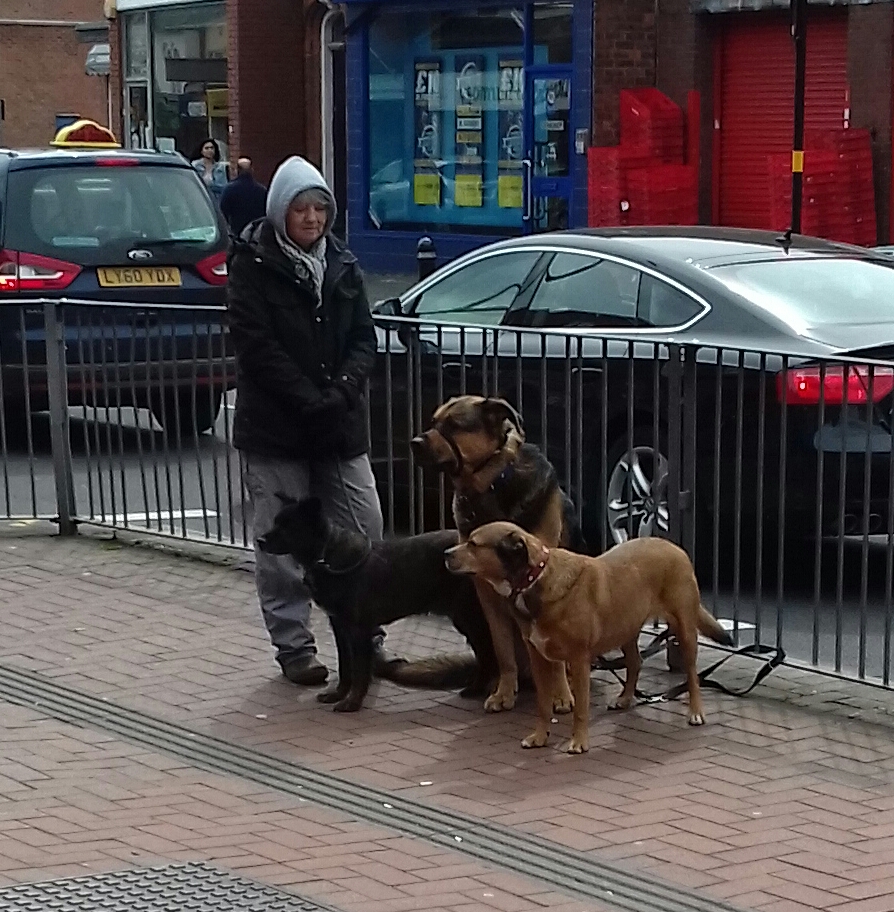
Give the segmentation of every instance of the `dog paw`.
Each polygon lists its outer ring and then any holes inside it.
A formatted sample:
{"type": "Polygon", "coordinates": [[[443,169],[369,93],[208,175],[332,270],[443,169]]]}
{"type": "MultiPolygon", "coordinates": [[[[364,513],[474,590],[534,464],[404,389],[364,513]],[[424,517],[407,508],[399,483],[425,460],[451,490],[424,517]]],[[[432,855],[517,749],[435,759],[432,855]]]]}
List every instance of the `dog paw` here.
{"type": "Polygon", "coordinates": [[[495,713],[503,711],[508,711],[513,709],[516,701],[516,696],[513,692],[508,694],[497,691],[489,696],[484,704],[485,711],[489,713],[495,713]]]}
{"type": "Polygon", "coordinates": [[[580,754],[588,752],[589,748],[588,742],[584,740],[580,740],[573,738],[564,749],[567,754],[580,754]]]}
{"type": "Polygon", "coordinates": [[[699,726],[704,724],[705,720],[703,715],[699,713],[694,713],[689,716],[688,720],[688,724],[692,726],[699,726]]]}
{"type": "Polygon", "coordinates": [[[567,696],[563,695],[554,697],[553,702],[553,712],[557,714],[568,714],[574,709],[574,698],[570,693],[567,696]]]}
{"type": "Polygon", "coordinates": [[[521,747],[527,749],[544,747],[547,744],[549,736],[549,732],[543,733],[536,731],[526,737],[521,742],[521,747]]]}
{"type": "Polygon", "coordinates": [[[633,698],[628,698],[618,697],[617,699],[609,703],[607,707],[609,711],[625,711],[631,708],[634,702],[633,698]]]}
{"type": "Polygon", "coordinates": [[[330,689],[317,694],[316,699],[320,702],[326,704],[332,704],[343,700],[346,694],[336,689],[330,689]]]}
{"type": "Polygon", "coordinates": [[[336,712],[343,713],[356,712],[361,708],[362,702],[361,700],[353,698],[346,698],[334,704],[332,709],[336,712]]]}

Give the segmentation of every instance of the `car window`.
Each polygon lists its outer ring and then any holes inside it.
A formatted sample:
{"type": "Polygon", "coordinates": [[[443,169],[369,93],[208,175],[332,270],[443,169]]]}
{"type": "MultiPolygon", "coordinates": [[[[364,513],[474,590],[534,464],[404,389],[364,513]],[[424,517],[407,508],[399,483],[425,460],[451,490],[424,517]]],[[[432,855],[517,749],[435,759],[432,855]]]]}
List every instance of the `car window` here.
{"type": "Polygon", "coordinates": [[[891,321],[894,302],[894,268],[883,261],[855,258],[825,258],[783,259],[766,262],[740,263],[710,268],[710,274],[722,282],[730,289],[799,331],[846,322],[852,326],[891,321]]]}
{"type": "Polygon", "coordinates": [[[474,261],[452,273],[423,293],[417,300],[414,314],[424,320],[495,325],[501,321],[540,255],[537,251],[518,251],[498,254],[474,261]]]}
{"type": "Polygon", "coordinates": [[[703,306],[690,296],[668,283],[644,273],[640,285],[638,315],[640,324],[656,327],[673,327],[682,325],[693,319],[704,311],[703,306]]]}
{"type": "Polygon", "coordinates": [[[615,262],[581,254],[558,253],[552,260],[540,281],[529,307],[529,325],[561,326],[566,325],[611,326],[636,326],[639,271],[615,262]]]}
{"type": "Polygon", "coordinates": [[[113,250],[130,247],[135,243],[152,241],[196,243],[205,246],[216,244],[220,236],[217,216],[212,203],[191,169],[129,166],[111,167],[78,165],[13,171],[9,174],[9,209],[17,216],[8,220],[4,243],[8,248],[52,257],[74,259],[87,265],[100,262],[113,250]]]}

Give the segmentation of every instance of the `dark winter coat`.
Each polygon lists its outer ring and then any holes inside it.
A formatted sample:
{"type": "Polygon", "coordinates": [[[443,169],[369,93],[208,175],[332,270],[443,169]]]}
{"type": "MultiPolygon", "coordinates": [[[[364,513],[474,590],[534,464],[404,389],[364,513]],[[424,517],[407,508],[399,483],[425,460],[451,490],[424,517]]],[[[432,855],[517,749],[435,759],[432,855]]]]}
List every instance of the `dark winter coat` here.
{"type": "Polygon", "coordinates": [[[271,223],[266,219],[250,224],[234,244],[229,263],[228,304],[229,325],[237,359],[237,398],[234,425],[234,445],[241,450],[259,455],[315,460],[350,459],[369,451],[364,384],[374,362],[377,342],[361,271],[354,255],[332,236],[328,238],[322,300],[318,303],[311,278],[304,266],[292,262],[280,249],[271,223]]]}
{"type": "Polygon", "coordinates": [[[249,223],[264,216],[267,196],[267,188],[256,180],[251,173],[241,173],[223,189],[220,201],[220,209],[230,228],[230,233],[237,238],[249,223]]]}

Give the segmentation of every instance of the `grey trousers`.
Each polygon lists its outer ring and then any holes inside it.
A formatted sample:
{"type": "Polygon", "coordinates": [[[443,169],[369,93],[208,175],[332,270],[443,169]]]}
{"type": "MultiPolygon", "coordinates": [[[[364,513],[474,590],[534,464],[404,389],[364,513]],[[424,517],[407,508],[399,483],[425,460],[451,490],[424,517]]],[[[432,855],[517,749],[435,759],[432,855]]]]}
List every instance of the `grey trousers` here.
{"type": "Polygon", "coordinates": [[[263,553],[257,548],[256,539],[272,528],[275,515],[283,505],[276,495],[282,493],[297,500],[310,495],[318,496],[323,502],[326,514],[333,523],[361,531],[374,540],[382,540],[383,518],[370,461],[367,455],[344,461],[310,462],[244,454],[243,480],[252,510],[252,537],[255,555],[255,580],[262,615],[280,664],[316,652],[315,641],[309,625],[311,598],[303,582],[303,574],[291,557],[263,553]]]}

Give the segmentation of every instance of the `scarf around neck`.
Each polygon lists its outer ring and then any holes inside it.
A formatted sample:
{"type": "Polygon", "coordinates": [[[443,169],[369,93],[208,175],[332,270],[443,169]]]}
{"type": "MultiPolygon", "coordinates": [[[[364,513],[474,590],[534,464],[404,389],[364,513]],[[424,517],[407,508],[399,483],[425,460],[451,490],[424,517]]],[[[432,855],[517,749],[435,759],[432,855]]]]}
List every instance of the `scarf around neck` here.
{"type": "Polygon", "coordinates": [[[325,235],[318,240],[307,252],[277,231],[276,236],[278,244],[286,256],[295,266],[297,272],[301,266],[306,269],[312,279],[319,304],[322,300],[322,289],[326,267],[326,259],[327,239],[325,235]]]}

